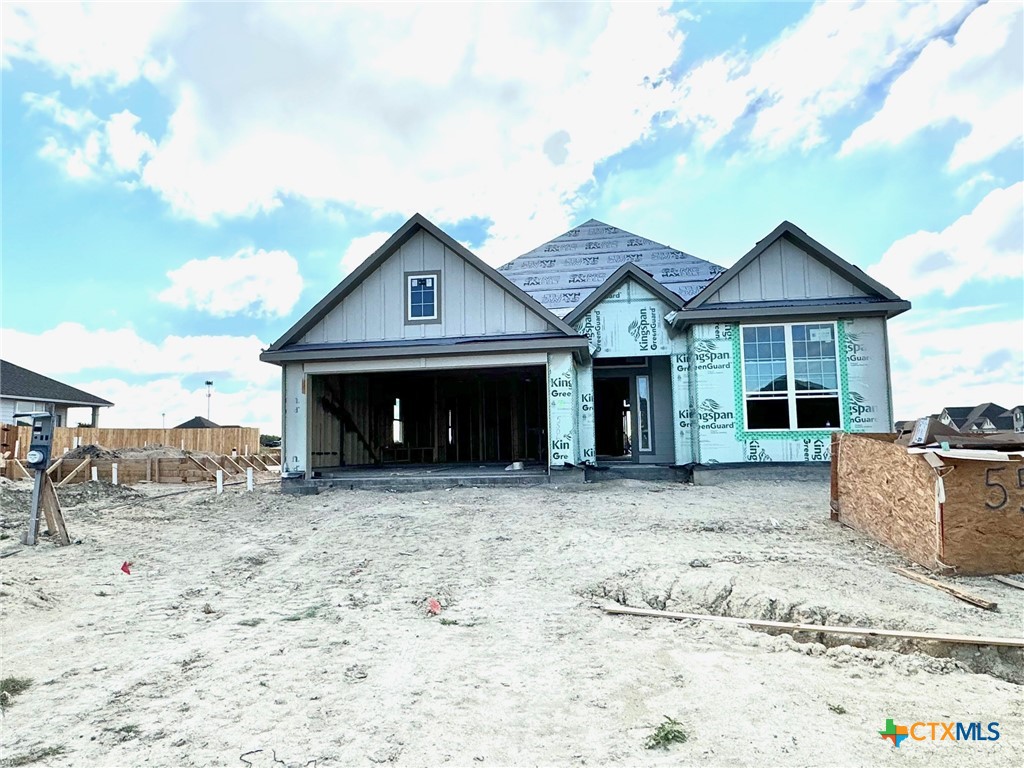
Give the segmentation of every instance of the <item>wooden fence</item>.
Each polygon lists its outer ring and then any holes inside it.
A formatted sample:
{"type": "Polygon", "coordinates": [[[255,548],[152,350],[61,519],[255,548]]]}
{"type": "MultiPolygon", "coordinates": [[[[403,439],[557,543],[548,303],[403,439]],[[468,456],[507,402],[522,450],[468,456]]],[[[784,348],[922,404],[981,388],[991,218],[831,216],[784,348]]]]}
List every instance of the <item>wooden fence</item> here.
{"type": "MultiPolygon", "coordinates": [[[[196,452],[230,455],[234,451],[241,455],[260,452],[260,429],[251,427],[226,427],[202,429],[139,429],[78,427],[74,428],[58,427],[54,429],[51,454],[55,459],[79,445],[97,444],[111,450],[161,445],[196,452]]],[[[26,425],[5,425],[0,425],[0,453],[9,452],[11,458],[25,459],[31,438],[31,427],[26,425]]]]}
{"type": "MultiPolygon", "coordinates": [[[[117,485],[131,485],[142,482],[165,483],[215,482],[217,469],[223,471],[225,480],[243,476],[249,468],[259,472],[277,472],[281,469],[275,458],[266,454],[244,456],[194,456],[181,458],[95,459],[90,458],[80,459],[55,458],[46,473],[58,487],[92,480],[94,471],[97,481],[110,484],[114,482],[114,467],[117,466],[117,485]]],[[[31,479],[34,471],[25,469],[20,463],[13,461],[4,461],[0,470],[9,479],[31,479]]]]}

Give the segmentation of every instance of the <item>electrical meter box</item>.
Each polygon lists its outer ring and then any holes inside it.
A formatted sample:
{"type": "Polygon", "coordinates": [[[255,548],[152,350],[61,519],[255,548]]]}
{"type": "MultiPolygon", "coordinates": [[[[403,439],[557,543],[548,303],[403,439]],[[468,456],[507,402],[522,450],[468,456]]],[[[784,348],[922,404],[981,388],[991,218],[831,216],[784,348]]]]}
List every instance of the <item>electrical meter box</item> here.
{"type": "Polygon", "coordinates": [[[29,413],[14,414],[15,418],[32,418],[32,435],[25,463],[26,466],[35,469],[44,469],[48,467],[51,455],[52,443],[53,417],[49,412],[33,412],[29,413]]]}

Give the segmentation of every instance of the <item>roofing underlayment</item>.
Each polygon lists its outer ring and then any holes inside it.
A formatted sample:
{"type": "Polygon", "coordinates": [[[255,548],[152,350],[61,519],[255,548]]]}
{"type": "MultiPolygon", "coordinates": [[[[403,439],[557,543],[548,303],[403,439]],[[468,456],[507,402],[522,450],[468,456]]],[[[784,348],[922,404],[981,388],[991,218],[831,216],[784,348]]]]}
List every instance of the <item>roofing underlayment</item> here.
{"type": "Polygon", "coordinates": [[[686,301],[693,297],[725,269],[717,265],[653,241],[592,219],[498,268],[499,272],[545,307],[562,317],[585,299],[624,263],[632,263],[652,275],[655,280],[686,301]]]}

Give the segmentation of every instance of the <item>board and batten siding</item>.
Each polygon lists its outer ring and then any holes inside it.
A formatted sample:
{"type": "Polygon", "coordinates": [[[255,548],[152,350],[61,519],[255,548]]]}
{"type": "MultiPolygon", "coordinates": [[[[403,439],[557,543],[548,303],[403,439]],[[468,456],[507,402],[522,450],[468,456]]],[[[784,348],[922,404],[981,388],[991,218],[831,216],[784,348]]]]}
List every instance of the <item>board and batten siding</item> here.
{"type": "Polygon", "coordinates": [[[781,237],[706,300],[706,305],[727,302],[850,297],[866,296],[865,292],[853,284],[785,237],[781,237]]]}
{"type": "Polygon", "coordinates": [[[549,322],[504,288],[426,232],[421,231],[414,235],[303,336],[301,344],[496,335],[544,332],[553,329],[549,322]],[[440,272],[440,323],[406,324],[406,273],[440,272]]]}

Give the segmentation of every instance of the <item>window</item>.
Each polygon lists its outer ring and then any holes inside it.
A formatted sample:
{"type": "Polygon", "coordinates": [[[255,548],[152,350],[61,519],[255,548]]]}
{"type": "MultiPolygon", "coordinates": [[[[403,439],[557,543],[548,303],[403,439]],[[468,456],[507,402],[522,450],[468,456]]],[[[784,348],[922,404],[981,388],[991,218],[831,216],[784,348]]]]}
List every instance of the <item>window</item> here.
{"type": "Polygon", "coordinates": [[[432,273],[407,274],[406,309],[406,323],[440,322],[439,303],[439,273],[432,273]]]}
{"type": "Polygon", "coordinates": [[[746,430],[840,429],[841,425],[838,382],[837,335],[834,323],[746,326],[742,327],[742,349],[746,430]]]}
{"type": "Polygon", "coordinates": [[[400,444],[404,442],[404,423],[402,417],[400,398],[395,398],[393,406],[392,431],[392,442],[395,444],[400,444]]]}
{"type": "Polygon", "coordinates": [[[636,378],[636,383],[638,407],[637,411],[638,427],[638,447],[641,452],[652,452],[651,431],[651,413],[649,376],[639,374],[636,378]]]}

